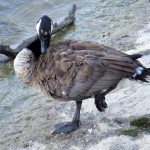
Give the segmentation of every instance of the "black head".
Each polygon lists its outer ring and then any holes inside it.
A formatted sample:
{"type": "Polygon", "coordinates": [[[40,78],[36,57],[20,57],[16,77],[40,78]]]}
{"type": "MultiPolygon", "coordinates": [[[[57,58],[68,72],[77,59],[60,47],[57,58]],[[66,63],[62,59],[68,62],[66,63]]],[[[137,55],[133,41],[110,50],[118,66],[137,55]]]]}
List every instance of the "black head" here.
{"type": "Polygon", "coordinates": [[[52,21],[48,16],[44,15],[44,16],[40,18],[36,26],[36,29],[40,40],[41,46],[41,53],[44,54],[45,54],[48,47],[50,43],[51,35],[53,27],[53,25],[52,21]]]}

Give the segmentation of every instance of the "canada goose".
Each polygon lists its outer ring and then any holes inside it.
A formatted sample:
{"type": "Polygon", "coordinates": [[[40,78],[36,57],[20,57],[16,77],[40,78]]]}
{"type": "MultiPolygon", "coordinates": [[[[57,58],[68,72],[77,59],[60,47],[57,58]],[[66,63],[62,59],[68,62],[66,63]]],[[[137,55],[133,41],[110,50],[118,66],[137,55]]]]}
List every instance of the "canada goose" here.
{"type": "Polygon", "coordinates": [[[76,103],[76,109],[75,114],[72,121],[68,123],[61,123],[56,126],[56,130],[52,134],[68,133],[73,131],[79,128],[80,122],[80,111],[82,103],[82,100],[92,97],[94,97],[96,106],[99,111],[104,111],[107,106],[105,99],[105,95],[115,88],[119,82],[123,78],[128,78],[142,81],[147,82],[146,77],[148,75],[150,75],[150,69],[143,66],[137,59],[141,57],[141,54],[129,55],[98,43],[89,41],[71,40],[67,40],[59,42],[56,44],[49,44],[52,30],[51,28],[52,22],[50,18],[44,15],[39,21],[36,27],[39,38],[41,42],[38,41],[36,45],[31,44],[28,48],[24,48],[17,56],[14,62],[14,67],[16,74],[22,81],[28,85],[38,89],[47,95],[56,99],[68,101],[74,100],[76,103]]]}

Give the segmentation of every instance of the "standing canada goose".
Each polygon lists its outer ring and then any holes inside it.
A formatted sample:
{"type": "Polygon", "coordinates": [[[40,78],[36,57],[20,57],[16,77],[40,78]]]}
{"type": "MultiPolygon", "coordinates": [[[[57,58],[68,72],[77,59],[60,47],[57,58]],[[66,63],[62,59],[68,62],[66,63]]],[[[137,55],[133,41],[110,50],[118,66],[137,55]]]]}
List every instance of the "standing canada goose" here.
{"type": "Polygon", "coordinates": [[[150,73],[150,69],[143,66],[137,59],[141,57],[141,54],[129,55],[122,52],[116,51],[115,49],[102,45],[98,43],[89,41],[69,40],[62,41],[55,44],[51,44],[49,46],[52,29],[52,21],[48,16],[43,16],[38,22],[36,27],[39,38],[39,42],[35,45],[31,44],[28,48],[24,48],[17,56],[14,62],[14,66],[16,74],[22,81],[28,85],[40,90],[42,92],[48,96],[55,98],[55,99],[69,101],[74,100],[76,103],[76,109],[75,114],[72,121],[67,123],[61,123],[56,126],[56,130],[52,134],[68,133],[73,131],[79,128],[80,122],[80,111],[82,103],[82,100],[92,97],[94,97],[96,106],[99,111],[104,111],[107,106],[105,99],[105,95],[114,89],[122,78],[128,78],[142,81],[147,82],[146,78],[150,73]]]}

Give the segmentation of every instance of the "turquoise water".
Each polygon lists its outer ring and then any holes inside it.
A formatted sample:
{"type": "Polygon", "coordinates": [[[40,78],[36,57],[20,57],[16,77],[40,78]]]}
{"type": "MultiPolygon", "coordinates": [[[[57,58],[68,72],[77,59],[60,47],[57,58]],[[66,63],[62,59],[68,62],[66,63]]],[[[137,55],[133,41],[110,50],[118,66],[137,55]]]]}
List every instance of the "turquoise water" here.
{"type": "Polygon", "coordinates": [[[35,25],[40,16],[47,14],[52,18],[54,22],[57,21],[61,21],[67,14],[74,2],[77,6],[76,20],[75,27],[65,36],[66,38],[85,39],[95,40],[100,42],[104,42],[111,35],[115,35],[114,32],[118,32],[122,27],[122,30],[133,22],[138,22],[138,20],[142,18],[142,13],[146,11],[143,7],[143,12],[137,10],[137,14],[133,12],[133,8],[137,9],[135,5],[136,0],[96,0],[94,1],[90,0],[80,1],[82,0],[77,0],[73,2],[69,0],[64,0],[63,2],[60,0],[50,0],[52,1],[46,0],[43,1],[39,0],[34,0],[32,1],[28,0],[24,1],[14,0],[13,1],[9,0],[5,1],[6,0],[1,0],[0,5],[0,24],[1,34],[0,41],[6,44],[15,44],[21,42],[22,40],[35,34],[35,25]],[[129,23],[130,20],[130,24],[129,23]]]}

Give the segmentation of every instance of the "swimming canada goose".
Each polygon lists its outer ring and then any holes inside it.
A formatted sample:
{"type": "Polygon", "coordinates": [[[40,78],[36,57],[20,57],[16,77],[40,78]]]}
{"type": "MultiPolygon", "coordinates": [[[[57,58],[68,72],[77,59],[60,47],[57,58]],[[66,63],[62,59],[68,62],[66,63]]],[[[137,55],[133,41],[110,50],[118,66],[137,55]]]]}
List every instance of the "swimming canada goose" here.
{"type": "Polygon", "coordinates": [[[128,55],[122,52],[116,50],[107,46],[102,45],[98,43],[89,41],[71,40],[67,40],[59,42],[56,44],[50,44],[50,40],[52,29],[52,21],[48,16],[43,16],[38,22],[36,27],[39,38],[36,44],[31,44],[28,48],[24,48],[17,56],[14,62],[14,67],[16,74],[22,81],[28,85],[38,89],[42,92],[48,96],[52,97],[59,100],[70,101],[74,100],[76,103],[76,109],[75,114],[72,121],[67,123],[61,123],[56,126],[56,130],[52,134],[68,133],[73,131],[79,128],[80,122],[80,111],[83,100],[92,97],[94,97],[96,107],[100,111],[104,111],[107,106],[105,99],[105,95],[114,89],[122,78],[128,78],[142,81],[147,82],[146,78],[150,73],[150,69],[143,66],[137,59],[141,57],[141,54],[128,55]]]}

